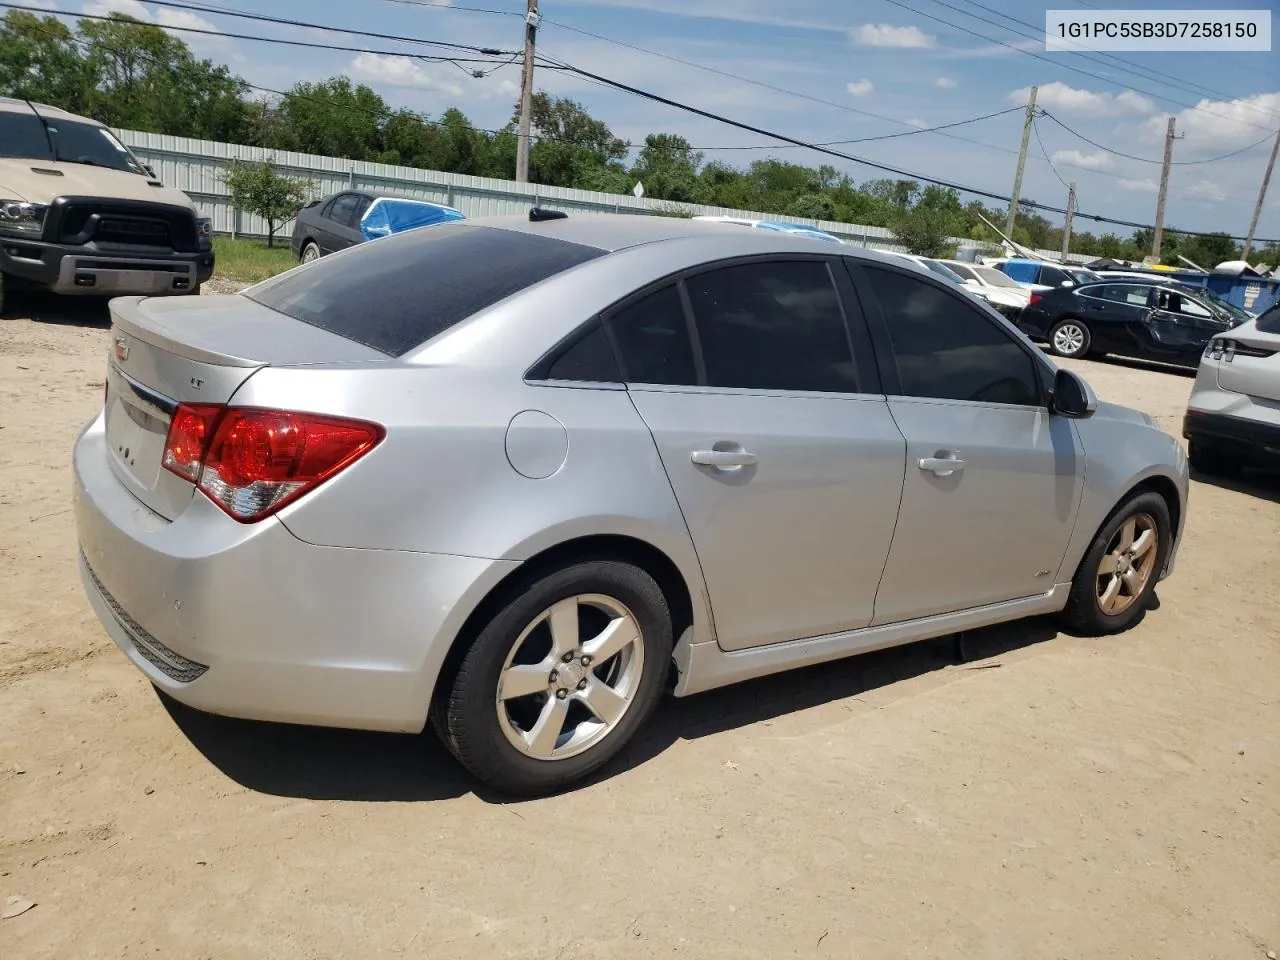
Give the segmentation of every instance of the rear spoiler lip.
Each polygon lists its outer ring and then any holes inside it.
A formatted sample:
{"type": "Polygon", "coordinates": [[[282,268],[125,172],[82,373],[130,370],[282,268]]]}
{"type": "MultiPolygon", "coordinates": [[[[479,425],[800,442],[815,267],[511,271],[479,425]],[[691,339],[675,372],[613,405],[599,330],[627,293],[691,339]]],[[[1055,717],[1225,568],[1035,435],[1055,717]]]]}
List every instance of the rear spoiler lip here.
{"type": "Polygon", "coordinates": [[[208,350],[166,334],[162,328],[153,323],[148,323],[146,312],[142,305],[147,298],[139,296],[114,297],[109,307],[113,328],[161,350],[199,362],[222,366],[252,368],[264,366],[262,361],[208,350]]]}

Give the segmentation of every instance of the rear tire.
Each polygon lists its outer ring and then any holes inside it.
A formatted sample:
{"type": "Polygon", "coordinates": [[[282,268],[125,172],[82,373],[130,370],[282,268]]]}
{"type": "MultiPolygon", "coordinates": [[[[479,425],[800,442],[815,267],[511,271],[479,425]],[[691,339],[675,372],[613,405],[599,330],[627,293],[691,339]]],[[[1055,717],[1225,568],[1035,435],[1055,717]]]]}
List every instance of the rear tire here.
{"type": "Polygon", "coordinates": [[[300,252],[299,259],[301,263],[309,263],[319,259],[322,255],[318,245],[313,241],[307,241],[303,246],[300,252]]]}
{"type": "Polygon", "coordinates": [[[1084,322],[1075,318],[1066,318],[1053,325],[1047,338],[1050,350],[1053,354],[1062,357],[1076,359],[1083,358],[1089,354],[1091,345],[1091,333],[1084,322]]]}
{"type": "Polygon", "coordinates": [[[1191,466],[1196,472],[1211,476],[1217,476],[1225,478],[1238,477],[1243,470],[1243,461],[1236,455],[1217,446],[1200,441],[1191,440],[1188,444],[1188,459],[1191,466]]]}
{"type": "Polygon", "coordinates": [[[1161,495],[1145,491],[1131,497],[1120,505],[1102,526],[1078,567],[1067,603],[1060,616],[1065,625],[1073,631],[1086,636],[1102,636],[1122,632],[1135,624],[1147,608],[1172,546],[1173,534],[1168,505],[1161,495]]]}
{"type": "Polygon", "coordinates": [[[562,790],[600,768],[622,749],[648,717],[661,697],[673,646],[671,613],[660,587],[647,572],[629,563],[591,559],[548,573],[515,594],[479,632],[451,677],[443,677],[440,698],[432,711],[433,725],[451,752],[470,773],[487,785],[510,795],[537,796],[562,790]]]}

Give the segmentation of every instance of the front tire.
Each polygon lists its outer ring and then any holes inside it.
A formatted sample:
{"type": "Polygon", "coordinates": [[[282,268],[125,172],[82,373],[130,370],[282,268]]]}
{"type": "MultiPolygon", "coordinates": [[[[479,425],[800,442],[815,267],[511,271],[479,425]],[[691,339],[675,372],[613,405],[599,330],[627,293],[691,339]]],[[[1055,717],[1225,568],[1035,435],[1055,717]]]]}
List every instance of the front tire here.
{"type": "Polygon", "coordinates": [[[1067,604],[1060,616],[1069,628],[1082,635],[1101,636],[1122,632],[1135,624],[1146,609],[1168,557],[1172,544],[1172,527],[1168,505],[1162,496],[1152,491],[1133,496],[1116,509],[1099,531],[1076,572],[1067,604]]]}
{"type": "Polygon", "coordinates": [[[1067,318],[1055,324],[1051,329],[1048,336],[1048,343],[1052,353],[1061,357],[1076,359],[1085,357],[1089,352],[1091,344],[1091,334],[1085,323],[1075,318],[1067,318]]]}
{"type": "Polygon", "coordinates": [[[600,768],[623,748],[660,700],[672,652],[672,619],[666,600],[655,579],[637,566],[609,559],[580,562],[545,575],[518,593],[478,632],[432,715],[437,731],[459,762],[480,781],[506,794],[532,796],[558,792],[600,768]]]}

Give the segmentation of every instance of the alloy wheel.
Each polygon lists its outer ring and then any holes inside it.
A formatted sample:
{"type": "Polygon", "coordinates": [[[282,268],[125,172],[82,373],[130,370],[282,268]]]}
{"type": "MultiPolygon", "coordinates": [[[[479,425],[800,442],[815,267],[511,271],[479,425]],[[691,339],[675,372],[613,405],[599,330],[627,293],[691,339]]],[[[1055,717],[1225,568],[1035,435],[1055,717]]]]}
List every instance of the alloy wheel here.
{"type": "Polygon", "coordinates": [[[578,755],[599,743],[616,728],[634,701],[644,669],[644,643],[637,619],[620,601],[602,594],[580,594],[561,600],[538,615],[517,637],[500,671],[495,703],[500,727],[510,743],[523,754],[537,760],[556,761],[578,755]]]}
{"type": "Polygon", "coordinates": [[[1137,513],[1127,519],[1116,533],[1100,561],[1096,576],[1096,596],[1100,611],[1107,616],[1117,616],[1130,608],[1142,594],[1152,576],[1158,554],[1159,529],[1154,518],[1147,513],[1137,513]]]}
{"type": "Polygon", "coordinates": [[[1053,345],[1056,351],[1062,354],[1072,356],[1080,352],[1084,347],[1086,335],[1084,329],[1077,324],[1068,322],[1061,325],[1053,332],[1053,345]]]}

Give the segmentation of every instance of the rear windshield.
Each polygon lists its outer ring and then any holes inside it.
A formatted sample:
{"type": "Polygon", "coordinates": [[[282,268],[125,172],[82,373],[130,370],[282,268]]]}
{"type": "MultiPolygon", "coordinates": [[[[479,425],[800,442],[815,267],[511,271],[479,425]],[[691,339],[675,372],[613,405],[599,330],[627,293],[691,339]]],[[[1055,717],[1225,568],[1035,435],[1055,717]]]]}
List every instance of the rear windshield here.
{"type": "Polygon", "coordinates": [[[527,233],[460,223],[422,227],[370,241],[311,267],[287,272],[247,290],[244,295],[262,305],[329,332],[397,358],[463,320],[513,294],[604,253],[599,249],[527,233]]]}

